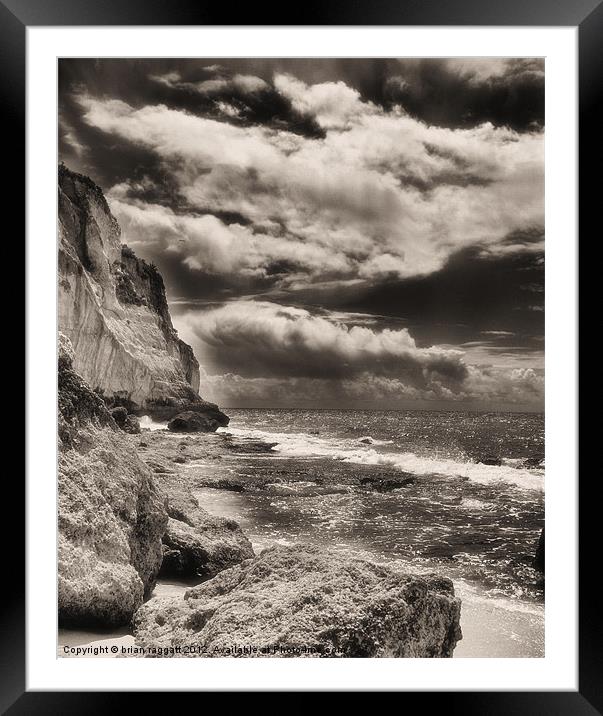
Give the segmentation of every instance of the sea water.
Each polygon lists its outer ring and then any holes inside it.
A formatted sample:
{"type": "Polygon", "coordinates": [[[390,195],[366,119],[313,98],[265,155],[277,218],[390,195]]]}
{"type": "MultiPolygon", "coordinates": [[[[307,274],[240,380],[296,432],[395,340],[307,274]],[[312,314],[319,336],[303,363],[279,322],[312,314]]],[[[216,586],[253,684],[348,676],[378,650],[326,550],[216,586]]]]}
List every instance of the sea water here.
{"type": "Polygon", "coordinates": [[[463,601],[464,640],[459,643],[454,656],[542,656],[544,652],[544,597],[542,576],[531,567],[544,516],[544,418],[543,414],[407,411],[289,410],[230,410],[231,424],[219,431],[229,437],[233,450],[220,467],[221,474],[229,474],[246,487],[244,493],[205,489],[196,493],[208,511],[237,519],[257,551],[271,544],[318,543],[347,554],[383,562],[394,562],[416,573],[435,571],[450,577],[463,601]]]}

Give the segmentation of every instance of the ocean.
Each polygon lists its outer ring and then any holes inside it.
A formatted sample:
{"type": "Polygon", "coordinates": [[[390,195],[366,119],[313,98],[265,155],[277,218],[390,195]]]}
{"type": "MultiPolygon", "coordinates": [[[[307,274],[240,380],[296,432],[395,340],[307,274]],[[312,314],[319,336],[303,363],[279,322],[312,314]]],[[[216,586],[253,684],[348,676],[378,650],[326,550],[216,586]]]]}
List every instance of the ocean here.
{"type": "MultiPolygon", "coordinates": [[[[206,486],[193,490],[201,505],[213,514],[237,520],[257,552],[272,544],[317,543],[352,556],[398,565],[411,573],[435,572],[450,577],[462,602],[461,625],[464,636],[455,649],[454,657],[544,657],[544,582],[531,565],[544,519],[544,418],[543,414],[466,412],[313,410],[230,410],[230,425],[214,434],[189,435],[187,439],[206,443],[211,459],[182,465],[184,479],[206,486]]],[[[132,644],[134,638],[121,632],[100,635],[61,630],[58,644],[132,644]]],[[[152,598],[182,595],[190,585],[160,578],[152,598]]],[[[155,430],[167,427],[143,417],[142,428],[155,430]]]]}
{"type": "Polygon", "coordinates": [[[217,474],[245,485],[244,493],[205,488],[196,494],[208,511],[238,520],[257,550],[274,543],[312,542],[381,562],[396,561],[413,572],[435,571],[450,577],[463,600],[465,615],[476,610],[478,622],[470,626],[454,655],[479,656],[542,656],[544,652],[544,596],[542,576],[531,567],[544,516],[544,415],[530,413],[314,410],[230,410],[231,425],[220,430],[229,445],[217,474]],[[484,653],[474,643],[480,639],[484,653]]]}

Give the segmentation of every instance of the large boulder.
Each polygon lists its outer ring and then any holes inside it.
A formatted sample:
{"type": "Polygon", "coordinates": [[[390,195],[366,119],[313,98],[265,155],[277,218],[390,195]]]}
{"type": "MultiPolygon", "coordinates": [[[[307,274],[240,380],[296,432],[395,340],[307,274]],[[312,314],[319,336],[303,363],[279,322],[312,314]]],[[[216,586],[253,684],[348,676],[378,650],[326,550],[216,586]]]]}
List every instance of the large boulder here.
{"type": "Polygon", "coordinates": [[[213,576],[219,572],[253,556],[254,552],[251,544],[235,521],[213,516],[201,508],[194,497],[184,492],[172,491],[168,495],[167,507],[169,519],[166,531],[163,537],[163,561],[161,569],[162,575],[167,576],[208,578],[213,576]]]}
{"type": "Polygon", "coordinates": [[[212,579],[186,592],[184,598],[154,598],[136,613],[133,622],[136,645],[144,648],[146,656],[161,655],[215,657],[243,656],[248,657],[450,657],[460,636],[460,600],[455,597],[452,581],[435,576],[416,576],[403,573],[393,568],[343,556],[314,546],[296,545],[289,547],[276,547],[265,550],[257,557],[225,571],[212,579]],[[196,650],[192,654],[185,648],[193,645],[196,650]]]}
{"type": "Polygon", "coordinates": [[[197,396],[195,400],[186,402],[167,402],[163,405],[155,404],[150,412],[153,418],[159,421],[166,421],[171,419],[182,413],[197,413],[216,423],[218,427],[224,427],[228,426],[230,418],[220,410],[218,406],[197,396]]]}
{"type": "Polygon", "coordinates": [[[67,340],[61,335],[59,346],[59,393],[58,564],[58,622],[65,626],[98,626],[109,627],[126,624],[153,589],[162,560],[161,539],[168,521],[163,498],[155,486],[148,468],[138,457],[127,437],[117,427],[105,405],[73,369],[73,354],[67,340]]]}
{"type": "Polygon", "coordinates": [[[171,432],[185,432],[189,433],[196,432],[214,432],[220,427],[220,423],[211,415],[199,412],[191,411],[187,411],[178,414],[170,420],[167,427],[171,432]]]}

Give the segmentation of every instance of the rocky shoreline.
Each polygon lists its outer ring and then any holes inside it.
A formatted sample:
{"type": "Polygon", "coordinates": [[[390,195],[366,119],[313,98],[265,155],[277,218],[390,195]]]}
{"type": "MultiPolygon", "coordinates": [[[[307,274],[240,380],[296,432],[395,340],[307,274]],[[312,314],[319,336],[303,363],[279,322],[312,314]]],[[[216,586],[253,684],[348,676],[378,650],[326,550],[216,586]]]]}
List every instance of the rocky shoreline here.
{"type": "MultiPolygon", "coordinates": [[[[179,338],[170,319],[163,281],[156,268],[137,258],[132,250],[121,244],[120,230],[99,187],[91,179],[59,167],[59,341],[58,374],[59,495],[58,620],[61,628],[133,628],[136,648],[129,656],[215,656],[450,657],[460,636],[460,601],[450,580],[434,575],[418,577],[365,560],[348,558],[312,545],[269,548],[257,555],[238,522],[209,514],[192,493],[203,486],[240,492],[248,488],[212,468],[220,458],[211,441],[228,442],[225,436],[213,434],[230,421],[218,406],[199,397],[199,366],[190,347],[179,338]],[[182,596],[151,599],[159,576],[199,582],[182,596]],[[170,420],[167,431],[151,432],[141,429],[139,417],[170,420]],[[240,654],[228,650],[233,642],[244,648],[240,654]],[[184,652],[192,642],[200,650],[184,652]],[[196,465],[194,480],[187,467],[196,465]]],[[[404,485],[385,480],[369,481],[362,488],[387,491],[404,485]]],[[[286,489],[275,475],[262,478],[264,488],[286,489]]],[[[271,447],[257,444],[258,452],[271,447]]]]}

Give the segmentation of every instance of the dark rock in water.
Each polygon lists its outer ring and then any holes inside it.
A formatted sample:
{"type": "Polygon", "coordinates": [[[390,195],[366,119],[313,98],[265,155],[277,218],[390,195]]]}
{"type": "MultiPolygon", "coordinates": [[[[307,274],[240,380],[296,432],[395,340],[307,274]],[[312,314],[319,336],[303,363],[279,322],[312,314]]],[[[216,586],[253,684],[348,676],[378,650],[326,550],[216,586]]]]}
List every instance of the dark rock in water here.
{"type": "Polygon", "coordinates": [[[524,462],[524,466],[530,468],[530,467],[535,468],[539,467],[544,459],[544,455],[538,455],[532,456],[527,458],[524,462]]]}
{"type": "Polygon", "coordinates": [[[533,564],[534,568],[544,574],[545,570],[545,528],[543,527],[541,531],[535,555],[533,564]]]}
{"type": "Polygon", "coordinates": [[[240,441],[234,441],[231,436],[228,436],[226,443],[228,450],[235,453],[268,453],[272,452],[272,448],[279,443],[266,442],[259,440],[244,439],[240,441]]]}
{"type": "Polygon", "coordinates": [[[164,405],[154,405],[150,416],[157,420],[170,420],[178,415],[182,413],[197,413],[210,419],[216,422],[218,427],[227,427],[230,420],[228,416],[220,410],[216,404],[197,398],[197,400],[180,403],[172,403],[164,405]]]}
{"type": "Polygon", "coordinates": [[[363,438],[359,440],[360,443],[367,444],[371,444],[373,443],[372,439],[367,437],[368,438],[363,438]]]}
{"type": "Polygon", "coordinates": [[[175,491],[168,494],[167,509],[170,518],[163,539],[163,560],[160,574],[167,576],[190,577],[190,576],[209,577],[254,555],[251,544],[235,521],[212,516],[200,507],[197,500],[187,493],[175,491]]]}
{"type": "Polygon", "coordinates": [[[60,625],[111,627],[126,624],[153,589],[162,559],[161,538],[168,523],[163,498],[157,489],[147,466],[139,459],[130,442],[117,427],[105,405],[74,370],[68,341],[61,335],[58,376],[59,398],[58,551],[58,616],[60,625]]]}
{"type": "Polygon", "coordinates": [[[138,611],[133,620],[135,640],[138,647],[166,649],[193,644],[200,647],[196,653],[181,656],[214,657],[410,657],[428,658],[451,657],[461,635],[460,622],[461,604],[450,580],[433,575],[419,576],[410,575],[391,567],[351,558],[310,545],[268,548],[257,557],[222,572],[212,579],[186,592],[184,597],[153,599],[138,611]]]}
{"type": "Polygon", "coordinates": [[[360,480],[361,485],[369,487],[378,492],[386,492],[408,486],[414,484],[415,478],[411,476],[401,479],[383,479],[371,477],[366,477],[360,480]]]}
{"type": "Polygon", "coordinates": [[[485,456],[477,459],[477,462],[485,465],[494,466],[501,466],[502,462],[501,458],[496,456],[485,456]]]}
{"type": "Polygon", "coordinates": [[[208,483],[206,486],[218,489],[240,493],[245,492],[244,486],[238,482],[232,480],[220,478],[211,482],[211,484],[208,483]]]}
{"type": "Polygon", "coordinates": [[[175,432],[214,432],[221,426],[215,419],[203,413],[188,411],[176,415],[168,424],[168,430],[175,432]]]}

